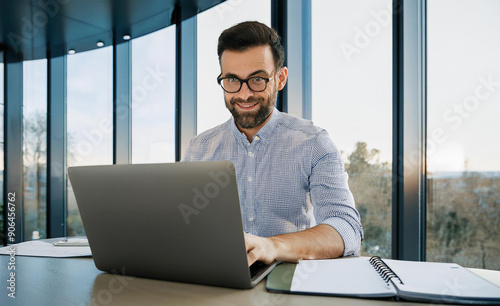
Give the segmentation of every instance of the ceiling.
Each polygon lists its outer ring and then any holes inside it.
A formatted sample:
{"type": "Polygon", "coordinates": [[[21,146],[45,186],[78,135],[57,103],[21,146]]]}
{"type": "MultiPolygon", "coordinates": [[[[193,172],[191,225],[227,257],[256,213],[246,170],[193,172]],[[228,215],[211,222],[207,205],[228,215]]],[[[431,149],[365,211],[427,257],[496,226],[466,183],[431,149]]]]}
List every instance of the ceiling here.
{"type": "Polygon", "coordinates": [[[223,2],[225,0],[0,0],[0,50],[10,50],[18,56],[20,60],[28,60],[50,57],[60,56],[67,53],[69,49],[73,49],[77,52],[85,51],[97,48],[97,42],[101,41],[106,46],[112,45],[115,38],[117,44],[124,41],[123,35],[129,35],[134,38],[150,33],[175,23],[176,19],[183,20],[223,2]]]}

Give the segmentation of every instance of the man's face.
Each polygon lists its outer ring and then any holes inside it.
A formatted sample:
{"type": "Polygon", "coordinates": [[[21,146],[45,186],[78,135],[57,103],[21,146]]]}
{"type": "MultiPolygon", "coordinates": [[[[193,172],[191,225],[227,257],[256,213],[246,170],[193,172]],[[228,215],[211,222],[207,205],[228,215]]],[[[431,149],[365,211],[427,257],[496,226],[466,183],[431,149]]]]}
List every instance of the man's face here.
{"type": "Polygon", "coordinates": [[[240,128],[249,129],[260,128],[265,124],[266,120],[272,112],[274,108],[278,90],[281,90],[286,82],[286,75],[283,77],[282,69],[276,71],[272,52],[270,46],[259,46],[250,48],[244,51],[232,51],[228,50],[224,51],[221,57],[221,77],[233,77],[241,79],[246,79],[252,77],[257,77],[270,78],[265,90],[261,92],[255,92],[249,89],[247,84],[242,84],[240,91],[233,93],[224,92],[224,97],[226,106],[235,119],[236,123],[240,128]]]}

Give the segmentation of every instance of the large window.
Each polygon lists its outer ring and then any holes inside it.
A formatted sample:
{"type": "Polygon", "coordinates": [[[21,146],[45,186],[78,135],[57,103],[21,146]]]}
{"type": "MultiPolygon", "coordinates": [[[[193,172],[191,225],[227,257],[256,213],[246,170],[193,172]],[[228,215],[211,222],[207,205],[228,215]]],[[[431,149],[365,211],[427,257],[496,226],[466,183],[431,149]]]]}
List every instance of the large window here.
{"type": "Polygon", "coordinates": [[[366,0],[344,1],[312,0],[312,119],[315,124],[327,130],[333,141],[342,153],[349,177],[349,184],[362,219],[365,235],[361,253],[391,258],[392,182],[391,168],[392,160],[392,24],[391,1],[383,0],[366,0]]]}
{"type": "Polygon", "coordinates": [[[197,77],[197,134],[216,126],[228,120],[231,116],[230,112],[226,109],[223,96],[223,91],[217,83],[216,79],[220,72],[220,68],[217,53],[217,44],[218,38],[222,31],[240,22],[247,21],[259,21],[270,26],[271,22],[271,7],[270,0],[229,0],[211,9],[199,14],[197,18],[197,77]]]}
{"type": "MultiPolygon", "coordinates": [[[[112,47],[105,48],[71,55],[67,59],[67,166],[74,166],[108,164],[112,164],[112,142],[113,128],[112,97],[113,81],[112,56],[112,47]]],[[[68,213],[67,222],[68,236],[84,235],[84,231],[72,188],[68,179],[67,209],[68,213]]]]}
{"type": "Polygon", "coordinates": [[[132,163],[138,163],[171,162],[175,161],[175,37],[175,25],[133,40],[132,44],[132,163]]]}
{"type": "Polygon", "coordinates": [[[428,148],[427,257],[428,261],[456,262],[465,266],[500,270],[500,163],[500,120],[500,56],[500,36],[497,30],[500,26],[500,1],[490,0],[434,0],[428,2],[428,107],[427,143],[428,148]]]}
{"type": "Polygon", "coordinates": [[[47,166],[47,59],[26,61],[23,64],[23,167],[24,211],[24,222],[25,240],[41,238],[46,238],[46,198],[47,166]]]}

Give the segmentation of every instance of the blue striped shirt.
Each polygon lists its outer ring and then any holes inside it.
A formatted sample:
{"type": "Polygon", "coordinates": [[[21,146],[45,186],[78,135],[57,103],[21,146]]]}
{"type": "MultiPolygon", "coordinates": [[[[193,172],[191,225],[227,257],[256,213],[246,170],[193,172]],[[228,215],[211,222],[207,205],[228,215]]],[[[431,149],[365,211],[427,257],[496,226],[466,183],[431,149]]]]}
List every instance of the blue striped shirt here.
{"type": "Polygon", "coordinates": [[[327,224],[336,229],[343,239],[345,247],[343,256],[358,255],[363,232],[359,214],[355,207],[354,200],[348,186],[348,176],[338,150],[329,137],[326,131],[315,126],[310,121],[293,117],[274,109],[270,119],[255,135],[250,143],[245,135],[238,130],[233,118],[222,124],[198,135],[191,140],[183,161],[229,160],[235,165],[243,224],[245,232],[264,237],[304,230],[318,224],[327,224]]]}

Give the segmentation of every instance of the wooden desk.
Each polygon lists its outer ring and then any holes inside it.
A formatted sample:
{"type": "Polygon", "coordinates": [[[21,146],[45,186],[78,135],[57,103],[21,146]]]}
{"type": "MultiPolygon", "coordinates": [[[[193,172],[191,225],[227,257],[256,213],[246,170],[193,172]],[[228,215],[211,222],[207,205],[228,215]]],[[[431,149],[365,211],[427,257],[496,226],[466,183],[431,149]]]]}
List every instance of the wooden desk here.
{"type": "MultiPolygon", "coordinates": [[[[247,305],[260,306],[299,305],[395,305],[399,302],[376,300],[297,295],[269,293],[265,288],[265,280],[258,284],[254,289],[242,290],[171,282],[122,276],[104,273],[97,270],[91,258],[48,258],[15,256],[15,263],[15,299],[9,298],[7,289],[9,276],[8,264],[11,257],[4,255],[0,255],[0,279],[2,285],[0,291],[0,305],[74,305],[78,306],[95,305],[232,305],[243,306],[247,305]]],[[[500,285],[500,272],[474,269],[470,269],[476,273],[483,275],[500,285]]],[[[405,305],[423,305],[412,303],[405,303],[405,305]]]]}

